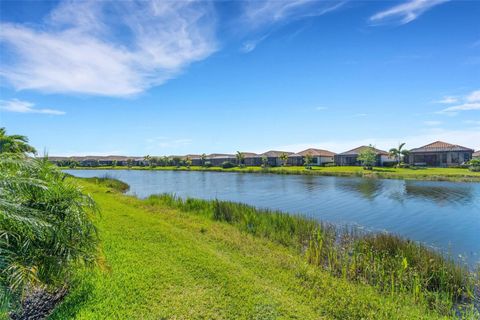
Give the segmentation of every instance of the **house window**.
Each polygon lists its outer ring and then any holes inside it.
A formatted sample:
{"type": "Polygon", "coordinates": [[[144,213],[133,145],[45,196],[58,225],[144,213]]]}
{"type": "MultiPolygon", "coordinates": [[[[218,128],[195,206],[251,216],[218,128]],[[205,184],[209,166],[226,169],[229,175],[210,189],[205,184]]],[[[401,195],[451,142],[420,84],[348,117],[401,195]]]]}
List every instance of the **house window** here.
{"type": "Polygon", "coordinates": [[[464,161],[466,162],[470,160],[471,160],[471,154],[469,153],[464,153],[464,161]]]}
{"type": "Polygon", "coordinates": [[[453,153],[451,154],[452,162],[453,163],[459,163],[459,154],[457,153],[453,153]]]}
{"type": "Polygon", "coordinates": [[[442,155],[442,163],[447,163],[447,155],[448,154],[444,153],[442,155]]]}

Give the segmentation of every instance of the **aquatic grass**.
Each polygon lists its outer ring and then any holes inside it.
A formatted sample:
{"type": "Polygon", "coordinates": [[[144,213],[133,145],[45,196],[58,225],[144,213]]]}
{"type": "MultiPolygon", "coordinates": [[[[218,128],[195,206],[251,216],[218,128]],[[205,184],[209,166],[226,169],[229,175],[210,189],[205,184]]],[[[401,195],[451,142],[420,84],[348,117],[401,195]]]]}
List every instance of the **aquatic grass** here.
{"type": "Polygon", "coordinates": [[[333,275],[353,281],[372,285],[383,293],[394,296],[398,293],[411,295],[413,302],[426,304],[432,309],[444,315],[449,315],[461,309],[467,310],[474,298],[475,286],[479,285],[478,278],[467,267],[456,262],[451,258],[421,244],[392,234],[363,232],[355,228],[345,227],[341,228],[305,217],[267,209],[258,209],[249,205],[217,200],[183,199],[173,195],[163,194],[151,196],[144,201],[148,205],[162,204],[189,212],[199,213],[214,220],[228,223],[247,233],[272,240],[285,246],[294,248],[303,255],[309,263],[329,271],[333,275]]]}

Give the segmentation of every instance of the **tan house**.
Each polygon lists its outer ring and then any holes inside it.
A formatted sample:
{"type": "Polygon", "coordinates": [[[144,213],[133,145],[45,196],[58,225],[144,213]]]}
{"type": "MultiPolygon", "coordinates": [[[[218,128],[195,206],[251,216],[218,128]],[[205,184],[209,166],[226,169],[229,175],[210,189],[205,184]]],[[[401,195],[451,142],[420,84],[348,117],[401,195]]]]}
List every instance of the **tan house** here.
{"type": "Polygon", "coordinates": [[[440,141],[437,141],[430,144],[410,150],[410,153],[408,157],[408,163],[412,165],[425,166],[445,167],[450,166],[457,166],[469,161],[472,157],[474,150],[469,148],[440,141]]]}
{"type": "Polygon", "coordinates": [[[318,166],[327,163],[334,163],[334,157],[336,154],[330,151],[326,150],[310,148],[294,154],[289,155],[288,160],[288,164],[294,166],[301,166],[305,164],[305,158],[308,154],[312,159],[311,165],[316,165],[318,166]]]}
{"type": "Polygon", "coordinates": [[[480,159],[480,150],[478,151],[477,151],[472,154],[472,158],[476,159],[480,159]]]}

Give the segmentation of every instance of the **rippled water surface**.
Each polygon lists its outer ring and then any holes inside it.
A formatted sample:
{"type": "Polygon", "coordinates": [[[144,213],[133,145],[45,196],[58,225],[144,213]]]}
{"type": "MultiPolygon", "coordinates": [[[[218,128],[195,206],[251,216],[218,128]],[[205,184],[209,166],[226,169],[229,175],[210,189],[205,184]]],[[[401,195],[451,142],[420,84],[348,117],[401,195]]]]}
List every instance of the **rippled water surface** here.
{"type": "Polygon", "coordinates": [[[457,257],[460,253],[471,265],[480,260],[480,183],[466,183],[370,179],[335,177],[320,177],[287,175],[170,171],[102,170],[67,170],[66,172],[82,177],[102,177],[106,175],[122,180],[130,185],[129,193],[143,198],[153,194],[164,193],[173,193],[182,197],[228,200],[245,203],[264,208],[278,209],[293,213],[299,213],[337,224],[357,225],[369,230],[393,232],[449,252],[457,257]]]}

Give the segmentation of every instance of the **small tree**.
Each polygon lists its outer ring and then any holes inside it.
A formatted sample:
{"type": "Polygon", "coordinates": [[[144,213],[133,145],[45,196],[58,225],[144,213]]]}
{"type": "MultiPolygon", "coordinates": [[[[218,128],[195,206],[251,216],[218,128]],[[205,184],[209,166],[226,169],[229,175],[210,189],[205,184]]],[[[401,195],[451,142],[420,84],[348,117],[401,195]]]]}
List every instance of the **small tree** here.
{"type": "Polygon", "coordinates": [[[117,160],[113,160],[112,163],[112,167],[116,167],[117,165],[117,160]]]}
{"type": "Polygon", "coordinates": [[[375,164],[377,160],[377,154],[373,146],[369,144],[369,146],[359,153],[358,158],[357,158],[363,165],[365,170],[372,170],[372,169],[375,164]]]}
{"type": "Polygon", "coordinates": [[[309,153],[307,153],[304,157],[304,164],[307,169],[311,169],[311,167],[312,159],[313,159],[311,154],[309,153]]]}
{"type": "Polygon", "coordinates": [[[282,153],[279,158],[280,158],[281,162],[282,162],[282,166],[286,166],[288,159],[288,154],[284,153],[282,153]]]}
{"type": "Polygon", "coordinates": [[[133,167],[133,163],[134,163],[133,159],[127,159],[126,162],[128,168],[132,168],[133,167]]]}
{"type": "Polygon", "coordinates": [[[204,166],[205,166],[207,157],[208,156],[204,153],[203,153],[200,158],[201,160],[201,165],[204,166]]]}
{"type": "Polygon", "coordinates": [[[264,156],[262,156],[261,159],[262,164],[262,168],[264,168],[268,167],[268,157],[264,156]]]}
{"type": "Polygon", "coordinates": [[[188,157],[186,157],[186,159],[184,161],[186,167],[189,168],[190,168],[190,167],[192,164],[192,160],[188,157]]]}
{"type": "Polygon", "coordinates": [[[408,150],[402,148],[405,146],[405,143],[400,143],[402,144],[399,144],[398,148],[393,148],[389,150],[389,155],[397,160],[397,166],[401,166],[400,165],[404,157],[408,156],[409,152],[408,150]]]}
{"type": "Polygon", "coordinates": [[[236,157],[237,163],[239,166],[243,166],[244,165],[244,161],[245,157],[243,153],[239,151],[237,151],[236,157]]]}

